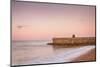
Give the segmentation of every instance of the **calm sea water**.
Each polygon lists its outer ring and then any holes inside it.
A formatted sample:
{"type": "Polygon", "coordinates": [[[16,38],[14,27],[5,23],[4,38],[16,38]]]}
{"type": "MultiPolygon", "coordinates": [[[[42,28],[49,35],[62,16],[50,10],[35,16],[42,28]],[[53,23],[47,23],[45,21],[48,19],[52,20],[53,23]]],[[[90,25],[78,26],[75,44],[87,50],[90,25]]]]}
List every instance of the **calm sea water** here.
{"type": "Polygon", "coordinates": [[[85,46],[79,47],[65,48],[61,48],[63,47],[59,48],[55,47],[51,45],[47,45],[47,43],[49,43],[52,41],[47,41],[47,40],[45,41],[19,41],[21,42],[17,41],[12,43],[12,65],[20,65],[35,64],[39,64],[54,63],[59,63],[66,62],[70,62],[75,58],[81,55],[94,48],[96,47],[94,46],[85,46]]]}

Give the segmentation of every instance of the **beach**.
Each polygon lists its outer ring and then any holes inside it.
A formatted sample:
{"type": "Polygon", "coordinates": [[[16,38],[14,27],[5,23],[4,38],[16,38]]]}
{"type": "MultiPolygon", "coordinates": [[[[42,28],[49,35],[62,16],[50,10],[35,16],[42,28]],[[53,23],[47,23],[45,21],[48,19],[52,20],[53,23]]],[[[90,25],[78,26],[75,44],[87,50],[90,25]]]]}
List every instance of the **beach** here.
{"type": "Polygon", "coordinates": [[[41,64],[54,63],[58,63],[69,62],[84,61],[90,61],[95,60],[95,45],[82,46],[72,47],[55,47],[52,45],[50,45],[44,44],[48,41],[33,42],[34,41],[30,42],[14,42],[12,48],[12,65],[20,65],[35,64],[41,64]]]}
{"type": "Polygon", "coordinates": [[[96,59],[96,49],[95,48],[90,50],[89,51],[82,55],[81,55],[78,57],[72,60],[74,61],[71,62],[75,62],[84,61],[95,61],[96,59]]]}

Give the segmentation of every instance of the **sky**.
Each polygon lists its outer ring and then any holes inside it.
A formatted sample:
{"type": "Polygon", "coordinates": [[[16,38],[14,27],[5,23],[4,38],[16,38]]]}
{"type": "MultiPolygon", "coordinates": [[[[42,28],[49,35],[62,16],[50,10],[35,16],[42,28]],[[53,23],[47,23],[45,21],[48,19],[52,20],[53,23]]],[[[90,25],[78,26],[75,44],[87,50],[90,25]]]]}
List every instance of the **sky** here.
{"type": "Polygon", "coordinates": [[[75,33],[76,37],[95,37],[95,6],[90,6],[74,5],[70,5],[66,4],[68,5],[62,4],[44,3],[28,2],[17,2],[19,1],[15,2],[13,0],[12,5],[12,39],[15,40],[49,40],[55,37],[71,37],[73,33],[74,35],[75,33]]]}

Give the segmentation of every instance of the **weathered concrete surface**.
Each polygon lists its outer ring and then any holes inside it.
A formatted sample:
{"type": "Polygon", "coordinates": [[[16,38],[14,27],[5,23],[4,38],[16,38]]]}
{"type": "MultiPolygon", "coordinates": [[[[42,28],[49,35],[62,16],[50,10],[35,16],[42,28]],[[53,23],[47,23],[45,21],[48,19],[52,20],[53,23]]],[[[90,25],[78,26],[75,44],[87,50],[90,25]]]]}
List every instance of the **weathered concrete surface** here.
{"type": "Polygon", "coordinates": [[[72,45],[70,46],[79,45],[91,45],[89,44],[94,45],[96,44],[96,38],[94,37],[76,37],[74,38],[53,38],[53,43],[47,43],[50,45],[62,45],[60,46],[64,45],[68,46],[72,45]]]}

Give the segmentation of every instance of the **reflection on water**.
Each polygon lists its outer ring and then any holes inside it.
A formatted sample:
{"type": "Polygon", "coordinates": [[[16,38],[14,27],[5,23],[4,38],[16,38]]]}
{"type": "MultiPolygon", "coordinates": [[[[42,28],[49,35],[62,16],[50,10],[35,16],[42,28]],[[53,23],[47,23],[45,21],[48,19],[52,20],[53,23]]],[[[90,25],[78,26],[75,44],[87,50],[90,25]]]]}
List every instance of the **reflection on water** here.
{"type": "Polygon", "coordinates": [[[38,64],[53,63],[68,62],[70,62],[72,59],[77,57],[81,55],[82,54],[83,54],[92,49],[96,47],[94,46],[87,46],[79,47],[61,48],[55,48],[51,45],[49,45],[45,44],[49,42],[47,41],[37,41],[39,42],[31,41],[33,42],[29,41],[31,42],[13,42],[12,45],[12,64],[15,65],[19,65],[34,64],[38,64]]]}

